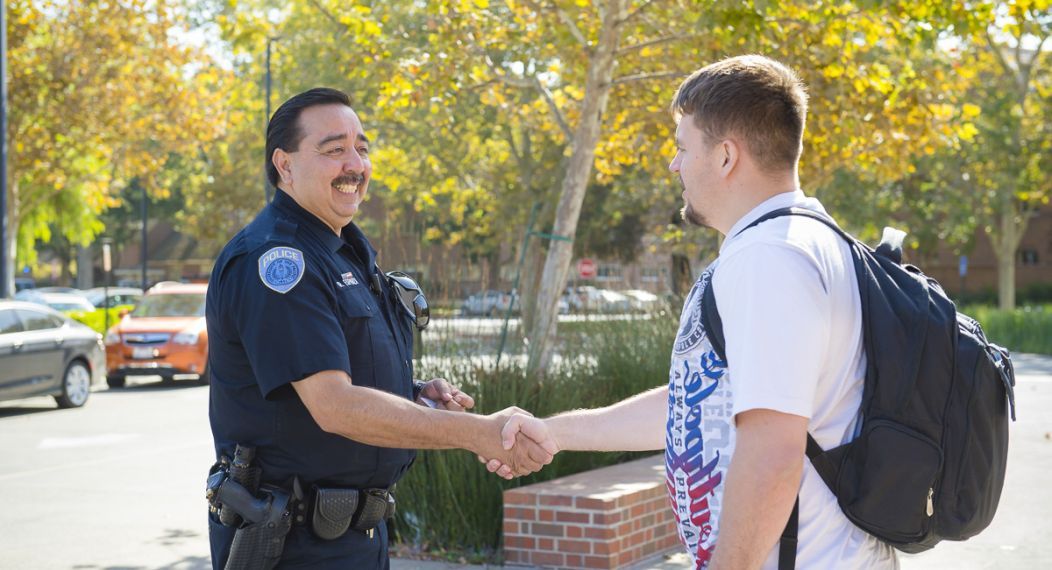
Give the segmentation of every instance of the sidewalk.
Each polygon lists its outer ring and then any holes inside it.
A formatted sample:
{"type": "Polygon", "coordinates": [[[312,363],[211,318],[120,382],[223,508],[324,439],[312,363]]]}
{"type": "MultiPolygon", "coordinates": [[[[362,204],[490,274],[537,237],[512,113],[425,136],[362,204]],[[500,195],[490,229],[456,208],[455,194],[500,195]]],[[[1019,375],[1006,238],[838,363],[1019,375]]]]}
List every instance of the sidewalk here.
{"type": "MultiPolygon", "coordinates": [[[[931,551],[917,555],[899,554],[902,570],[1026,570],[1052,567],[1052,493],[1052,487],[1049,483],[1052,470],[1052,357],[1028,354],[1012,354],[1017,378],[1016,399],[1018,421],[1011,426],[1009,468],[997,515],[990,527],[982,535],[962,543],[944,542],[931,551]]],[[[684,553],[675,551],[634,565],[630,570],[688,570],[690,566],[684,553]]],[[[392,560],[392,570],[474,570],[499,567],[405,560],[392,560]]]]}

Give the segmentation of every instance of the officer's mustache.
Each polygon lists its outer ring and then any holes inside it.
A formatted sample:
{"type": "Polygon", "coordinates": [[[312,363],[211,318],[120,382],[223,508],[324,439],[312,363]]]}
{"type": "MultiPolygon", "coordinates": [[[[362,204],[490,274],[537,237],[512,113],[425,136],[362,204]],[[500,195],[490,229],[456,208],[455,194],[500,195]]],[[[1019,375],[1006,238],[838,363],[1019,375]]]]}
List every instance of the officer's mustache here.
{"type": "Polygon", "coordinates": [[[338,177],[331,182],[332,186],[346,186],[357,185],[364,181],[364,175],[357,173],[348,173],[350,174],[345,174],[338,177]]]}

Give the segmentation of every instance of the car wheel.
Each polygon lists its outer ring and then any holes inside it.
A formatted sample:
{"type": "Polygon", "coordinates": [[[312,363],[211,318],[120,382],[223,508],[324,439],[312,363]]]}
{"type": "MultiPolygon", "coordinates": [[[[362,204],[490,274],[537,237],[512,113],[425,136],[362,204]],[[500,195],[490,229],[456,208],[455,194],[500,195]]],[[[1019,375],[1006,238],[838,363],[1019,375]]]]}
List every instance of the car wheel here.
{"type": "Polygon", "coordinates": [[[74,361],[67,368],[63,377],[61,395],[54,396],[60,408],[73,408],[83,406],[90,395],[91,375],[86,365],[80,361],[74,361]]]}
{"type": "Polygon", "coordinates": [[[210,371],[208,366],[206,365],[205,369],[199,376],[197,382],[200,385],[208,385],[210,382],[210,371]]]}
{"type": "Polygon", "coordinates": [[[107,381],[107,385],[111,388],[123,388],[126,384],[126,378],[123,376],[111,375],[107,375],[106,379],[107,381]]]}

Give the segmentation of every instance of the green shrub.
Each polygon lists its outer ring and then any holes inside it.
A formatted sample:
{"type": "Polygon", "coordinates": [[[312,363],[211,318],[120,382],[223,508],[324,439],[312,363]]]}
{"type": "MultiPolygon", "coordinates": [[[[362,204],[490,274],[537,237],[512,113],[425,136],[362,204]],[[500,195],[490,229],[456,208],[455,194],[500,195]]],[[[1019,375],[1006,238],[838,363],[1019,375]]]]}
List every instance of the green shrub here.
{"type": "Polygon", "coordinates": [[[1025,352],[1052,355],[1052,311],[1049,306],[1039,305],[1022,307],[1011,311],[1003,311],[987,305],[975,305],[962,308],[962,311],[979,321],[988,339],[1007,348],[1013,352],[1025,352]]]}
{"type": "MultiPolygon", "coordinates": [[[[514,404],[541,417],[569,409],[603,407],[645,390],[667,383],[670,355],[676,327],[676,318],[666,311],[647,319],[624,321],[586,321],[561,325],[561,358],[542,383],[531,382],[526,378],[523,354],[504,355],[499,368],[494,365],[495,346],[485,344],[491,354],[483,355],[478,347],[465,349],[464,343],[424,347],[426,356],[416,365],[417,378],[443,377],[450,380],[476,398],[477,413],[490,413],[514,404]]],[[[562,452],[541,472],[508,482],[488,472],[472,453],[461,450],[419,452],[416,463],[396,488],[399,504],[396,530],[399,540],[417,547],[451,549],[473,561],[494,560],[498,558],[502,520],[502,491],[641,457],[651,453],[600,453],[562,452]]]]}

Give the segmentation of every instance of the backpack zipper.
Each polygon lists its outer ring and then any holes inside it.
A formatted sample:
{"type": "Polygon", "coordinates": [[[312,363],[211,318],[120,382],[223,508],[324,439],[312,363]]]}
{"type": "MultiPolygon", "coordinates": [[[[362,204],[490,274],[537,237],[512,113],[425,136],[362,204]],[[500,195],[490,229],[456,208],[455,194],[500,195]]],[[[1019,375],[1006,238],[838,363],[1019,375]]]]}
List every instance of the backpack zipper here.
{"type": "Polygon", "coordinates": [[[934,494],[934,488],[930,487],[927,497],[926,508],[926,513],[929,518],[934,515],[934,500],[933,502],[934,494]]]}

